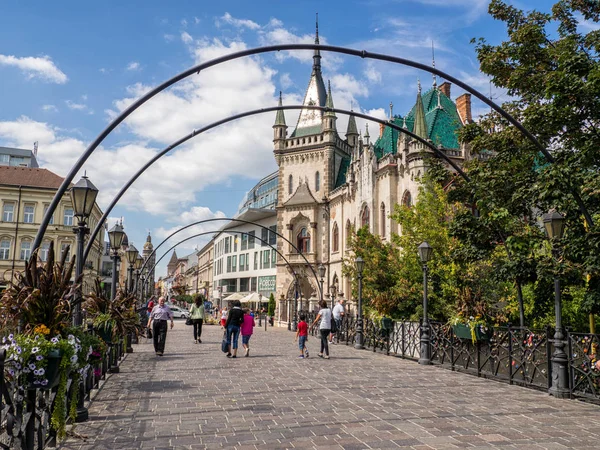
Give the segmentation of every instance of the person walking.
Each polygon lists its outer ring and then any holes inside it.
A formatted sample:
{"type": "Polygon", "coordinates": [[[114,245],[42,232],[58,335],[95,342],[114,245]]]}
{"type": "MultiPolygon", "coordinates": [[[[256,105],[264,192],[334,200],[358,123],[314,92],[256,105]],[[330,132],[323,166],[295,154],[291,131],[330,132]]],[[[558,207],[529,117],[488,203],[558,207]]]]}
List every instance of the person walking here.
{"type": "MultiPolygon", "coordinates": [[[[224,307],[221,312],[221,324],[222,328],[226,328],[226,324],[228,315],[227,309],[228,308],[224,307]]],[[[240,304],[241,306],[241,303],[240,304]]]]}
{"type": "Polygon", "coordinates": [[[300,352],[299,358],[309,358],[309,353],[307,348],[306,343],[308,339],[308,325],[306,321],[305,322],[306,318],[305,314],[301,313],[299,317],[301,319],[297,325],[297,331],[295,341],[298,341],[298,345],[300,352]]]}
{"type": "Polygon", "coordinates": [[[148,321],[147,328],[150,328],[151,322],[153,329],[153,342],[156,355],[163,356],[166,341],[167,327],[167,322],[170,318],[171,323],[170,326],[171,330],[174,326],[173,315],[168,305],[165,305],[165,298],[161,296],[158,300],[158,305],[154,306],[148,321]]]}
{"type": "Polygon", "coordinates": [[[245,357],[249,357],[249,341],[253,333],[253,329],[255,326],[255,322],[254,317],[250,311],[246,308],[244,312],[243,322],[240,329],[242,337],[242,344],[245,350],[245,357]]]}
{"type": "Polygon", "coordinates": [[[320,309],[317,316],[311,326],[314,327],[320,320],[319,331],[320,331],[321,343],[320,352],[318,356],[329,360],[329,354],[328,337],[330,333],[331,329],[332,311],[328,308],[325,300],[321,300],[319,303],[320,309]]]}
{"type": "Polygon", "coordinates": [[[339,339],[344,315],[345,315],[344,303],[344,299],[341,297],[338,302],[333,309],[332,313],[333,315],[333,320],[335,321],[336,325],[337,332],[331,334],[330,343],[335,343],[339,343],[339,339]],[[335,336],[335,342],[333,340],[335,336]]]}
{"type": "Polygon", "coordinates": [[[192,320],[194,339],[194,343],[202,343],[201,338],[203,322],[205,318],[205,314],[204,299],[200,294],[196,299],[190,310],[190,319],[192,320]]]}
{"type": "Polygon", "coordinates": [[[228,345],[227,357],[236,358],[237,352],[239,335],[241,326],[244,321],[244,313],[241,307],[241,303],[239,300],[235,300],[232,307],[228,313],[225,324],[226,334],[226,338],[228,345]]]}

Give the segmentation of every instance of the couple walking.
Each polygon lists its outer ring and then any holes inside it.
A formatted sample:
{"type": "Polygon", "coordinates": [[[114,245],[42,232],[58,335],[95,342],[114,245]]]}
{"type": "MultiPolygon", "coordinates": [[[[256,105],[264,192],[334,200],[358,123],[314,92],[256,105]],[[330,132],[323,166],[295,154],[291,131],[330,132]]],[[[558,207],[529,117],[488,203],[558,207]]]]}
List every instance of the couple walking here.
{"type": "Polygon", "coordinates": [[[242,344],[245,351],[245,357],[249,357],[249,343],[255,324],[254,318],[250,313],[249,309],[246,308],[242,310],[240,300],[235,300],[231,309],[227,315],[227,318],[224,326],[226,330],[227,353],[227,357],[236,358],[237,356],[238,342],[240,331],[242,335],[242,344]]]}

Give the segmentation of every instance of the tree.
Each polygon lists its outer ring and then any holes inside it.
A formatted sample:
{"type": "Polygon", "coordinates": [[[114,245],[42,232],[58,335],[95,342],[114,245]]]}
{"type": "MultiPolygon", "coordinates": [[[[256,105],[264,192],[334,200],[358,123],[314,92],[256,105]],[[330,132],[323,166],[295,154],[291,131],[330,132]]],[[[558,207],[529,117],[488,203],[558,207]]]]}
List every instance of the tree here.
{"type": "MultiPolygon", "coordinates": [[[[490,76],[495,85],[506,90],[514,99],[503,104],[503,108],[520,121],[550,153],[555,161],[552,165],[536,146],[498,114],[490,113],[480,121],[464,128],[460,138],[469,144],[476,155],[493,150],[493,157],[482,161],[474,161],[468,168],[473,183],[461,186],[464,201],[465,193],[472,197],[481,214],[479,220],[468,219],[472,226],[462,227],[463,233],[455,235],[464,243],[477,243],[472,248],[488,251],[495,246],[492,239],[504,245],[506,252],[501,273],[528,285],[527,289],[533,298],[532,319],[552,321],[552,279],[557,270],[563,282],[567,310],[576,315],[582,312],[596,313],[600,312],[600,298],[596,288],[600,270],[600,234],[597,225],[586,227],[573,193],[580,196],[597,224],[600,219],[599,124],[600,114],[600,66],[598,51],[600,47],[600,30],[582,33],[581,20],[598,22],[600,15],[600,4],[586,0],[562,0],[557,2],[550,12],[531,11],[527,13],[499,0],[492,0],[488,8],[492,17],[505,23],[509,39],[497,45],[490,44],[484,39],[475,40],[478,60],[482,71],[490,76]],[[553,260],[548,244],[536,224],[541,214],[553,207],[567,216],[567,232],[560,246],[563,250],[559,265],[553,260]],[[490,240],[478,239],[486,229],[490,240]],[[577,307],[569,307],[569,302],[579,302],[577,307]]],[[[565,324],[581,323],[578,318],[567,313],[565,324]]]]}
{"type": "Polygon", "coordinates": [[[271,293],[269,298],[268,307],[268,316],[272,317],[275,313],[276,304],[274,295],[275,294],[271,293]]]}

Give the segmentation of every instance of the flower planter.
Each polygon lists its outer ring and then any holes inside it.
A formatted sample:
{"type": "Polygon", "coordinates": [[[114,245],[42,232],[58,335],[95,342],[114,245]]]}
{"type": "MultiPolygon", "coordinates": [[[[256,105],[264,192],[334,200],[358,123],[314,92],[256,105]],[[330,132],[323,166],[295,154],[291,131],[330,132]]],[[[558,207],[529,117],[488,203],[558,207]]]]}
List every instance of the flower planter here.
{"type": "MultiPolygon", "coordinates": [[[[463,339],[473,340],[473,338],[470,326],[463,324],[457,324],[453,326],[453,331],[456,338],[463,339]]],[[[489,327],[485,330],[483,330],[481,325],[476,325],[475,334],[476,340],[481,341],[489,341],[493,333],[492,327],[489,327]]]]}
{"type": "Polygon", "coordinates": [[[96,334],[107,344],[111,344],[112,342],[112,326],[111,326],[104,328],[105,327],[95,329],[96,334]]]}
{"type": "Polygon", "coordinates": [[[60,365],[62,358],[62,352],[59,350],[51,350],[47,356],[47,365],[43,377],[35,376],[31,371],[28,375],[29,389],[35,389],[50,390],[58,385],[60,378],[60,365]]]}

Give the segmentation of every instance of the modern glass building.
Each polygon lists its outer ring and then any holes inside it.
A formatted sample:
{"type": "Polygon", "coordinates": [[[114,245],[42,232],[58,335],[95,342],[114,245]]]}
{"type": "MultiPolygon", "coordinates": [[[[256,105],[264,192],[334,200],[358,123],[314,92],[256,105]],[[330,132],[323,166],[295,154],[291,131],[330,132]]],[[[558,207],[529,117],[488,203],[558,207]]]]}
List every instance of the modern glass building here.
{"type": "Polygon", "coordinates": [[[277,171],[270,174],[258,182],[245,196],[238,211],[238,215],[249,209],[275,209],[277,204],[278,188],[278,173],[277,171]]]}

